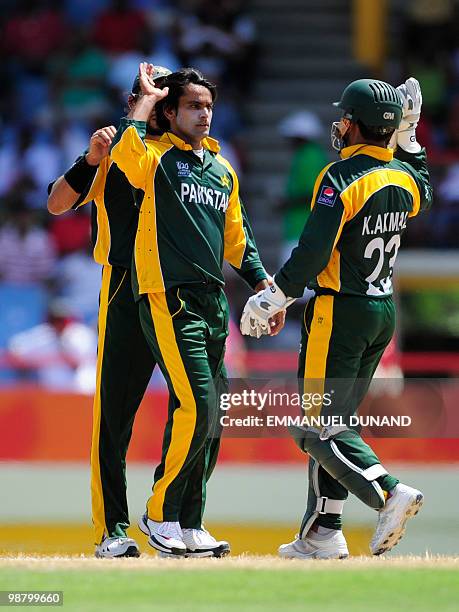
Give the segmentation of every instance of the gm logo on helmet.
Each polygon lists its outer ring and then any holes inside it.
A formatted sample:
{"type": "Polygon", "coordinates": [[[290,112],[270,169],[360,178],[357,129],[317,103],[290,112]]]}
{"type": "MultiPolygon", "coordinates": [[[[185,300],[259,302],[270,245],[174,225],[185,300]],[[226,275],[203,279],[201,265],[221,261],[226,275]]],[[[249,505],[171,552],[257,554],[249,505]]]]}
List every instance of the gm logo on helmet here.
{"type": "Polygon", "coordinates": [[[384,112],[383,117],[383,118],[387,120],[391,120],[395,118],[395,113],[393,112],[384,112]]]}

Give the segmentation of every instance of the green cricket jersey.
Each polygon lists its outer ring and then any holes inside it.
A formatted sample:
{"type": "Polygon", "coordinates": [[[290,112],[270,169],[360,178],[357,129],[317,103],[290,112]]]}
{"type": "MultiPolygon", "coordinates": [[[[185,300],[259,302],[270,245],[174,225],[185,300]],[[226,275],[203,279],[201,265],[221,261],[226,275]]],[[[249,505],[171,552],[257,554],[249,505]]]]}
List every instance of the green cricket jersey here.
{"type": "Polygon", "coordinates": [[[381,297],[392,295],[392,274],[402,235],[409,218],[417,215],[420,210],[430,207],[433,199],[424,149],[419,154],[410,154],[399,148],[394,156],[393,150],[370,145],[360,144],[344,148],[341,152],[342,159],[325,167],[316,180],[312,202],[312,212],[303,230],[298,245],[292,252],[290,258],[275,276],[276,282],[286,295],[300,298],[306,286],[316,290],[341,294],[381,297]]]}
{"type": "MultiPolygon", "coordinates": [[[[133,190],[124,174],[107,156],[100,162],[93,180],[86,187],[71,209],[77,209],[89,202],[93,202],[91,224],[92,241],[94,248],[94,260],[101,265],[110,265],[130,269],[134,242],[138,224],[139,212],[135,205],[141,200],[142,194],[133,190]]],[[[48,185],[48,195],[54,185],[54,181],[48,185]]],[[[81,161],[81,155],[75,162],[81,161]]]]}
{"type": "Polygon", "coordinates": [[[138,224],[139,212],[135,205],[135,194],[124,174],[107,156],[100,163],[96,174],[92,182],[81,195],[73,207],[75,209],[89,202],[94,201],[92,212],[92,238],[94,246],[94,259],[98,264],[117,266],[130,270],[134,242],[138,224]]]}
{"type": "MultiPolygon", "coordinates": [[[[101,162],[93,179],[85,188],[72,208],[76,209],[93,200],[91,215],[91,236],[94,249],[93,253],[95,261],[102,265],[110,265],[130,269],[131,265],[133,247],[138,223],[138,210],[135,206],[136,195],[123,173],[106,157],[101,162]]],[[[48,184],[48,194],[50,193],[55,181],[48,184]]],[[[74,162],[76,163],[82,158],[80,157],[74,162]]]]}
{"type": "Polygon", "coordinates": [[[112,146],[110,156],[135,189],[140,189],[144,194],[140,211],[134,254],[139,294],[162,292],[174,286],[204,282],[224,285],[222,267],[224,258],[236,268],[252,287],[266,277],[252,234],[239,199],[238,179],[232,167],[219,153],[218,143],[209,137],[203,141],[204,155],[202,160],[192,151],[192,147],[168,131],[157,141],[145,142],[146,122],[123,119],[112,146]]]}

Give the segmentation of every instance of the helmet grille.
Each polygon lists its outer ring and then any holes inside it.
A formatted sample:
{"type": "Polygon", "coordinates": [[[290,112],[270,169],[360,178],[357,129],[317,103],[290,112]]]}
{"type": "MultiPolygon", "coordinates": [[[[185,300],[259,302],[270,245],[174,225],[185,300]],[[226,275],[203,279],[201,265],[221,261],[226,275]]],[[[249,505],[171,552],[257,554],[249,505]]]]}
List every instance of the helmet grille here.
{"type": "Polygon", "coordinates": [[[393,87],[386,83],[379,81],[374,81],[368,85],[373,93],[375,103],[387,102],[394,103],[400,103],[399,97],[394,87],[393,87]]]}

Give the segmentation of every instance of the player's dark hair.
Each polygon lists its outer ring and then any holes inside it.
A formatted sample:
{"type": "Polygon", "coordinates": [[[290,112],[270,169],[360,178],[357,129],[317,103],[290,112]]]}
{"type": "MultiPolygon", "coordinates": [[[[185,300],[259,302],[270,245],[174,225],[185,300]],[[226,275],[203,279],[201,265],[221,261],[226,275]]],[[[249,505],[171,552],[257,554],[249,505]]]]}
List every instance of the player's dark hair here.
{"type": "Polygon", "coordinates": [[[364,139],[375,142],[381,145],[387,146],[395,130],[393,129],[388,129],[387,127],[369,126],[366,125],[359,120],[357,122],[361,133],[364,139]]]}
{"type": "Polygon", "coordinates": [[[170,127],[169,121],[164,114],[164,109],[173,110],[177,111],[180,98],[184,95],[186,87],[191,84],[199,85],[204,87],[210,91],[212,97],[212,101],[215,102],[217,95],[217,90],[216,85],[207,80],[199,70],[192,68],[184,68],[167,76],[164,81],[164,85],[170,88],[167,96],[156,105],[156,120],[159,128],[164,131],[168,131],[170,127]]]}

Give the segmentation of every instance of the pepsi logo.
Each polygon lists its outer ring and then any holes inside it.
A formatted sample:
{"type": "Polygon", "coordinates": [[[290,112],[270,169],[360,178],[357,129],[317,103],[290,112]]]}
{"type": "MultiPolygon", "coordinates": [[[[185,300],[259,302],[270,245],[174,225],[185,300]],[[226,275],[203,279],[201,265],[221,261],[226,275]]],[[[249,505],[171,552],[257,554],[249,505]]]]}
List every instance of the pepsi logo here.
{"type": "Polygon", "coordinates": [[[326,185],[322,187],[319,197],[317,199],[318,204],[323,204],[330,207],[333,207],[338,195],[338,191],[334,188],[326,185]]]}

